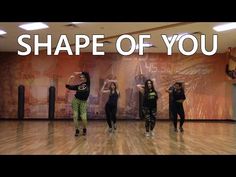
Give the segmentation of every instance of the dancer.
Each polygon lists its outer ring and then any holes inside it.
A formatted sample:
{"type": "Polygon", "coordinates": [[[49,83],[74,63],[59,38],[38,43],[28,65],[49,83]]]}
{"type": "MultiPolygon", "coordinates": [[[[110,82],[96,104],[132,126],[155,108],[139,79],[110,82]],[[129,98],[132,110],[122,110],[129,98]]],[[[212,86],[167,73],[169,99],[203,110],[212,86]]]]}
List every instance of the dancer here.
{"type": "Polygon", "coordinates": [[[120,93],[118,89],[117,88],[117,81],[115,80],[106,80],[101,90],[102,93],[109,93],[109,98],[105,106],[106,118],[109,128],[109,132],[114,132],[114,129],[115,131],[117,127],[116,125],[116,121],[117,105],[118,99],[120,95],[120,93]],[[109,89],[105,89],[105,85],[106,86],[109,81],[110,83],[109,89]]]}
{"type": "Polygon", "coordinates": [[[180,120],[180,124],[179,128],[182,133],[184,131],[183,126],[185,119],[185,114],[184,110],[183,103],[184,102],[186,98],[184,88],[182,85],[182,83],[176,82],[174,85],[174,89],[172,90],[165,90],[169,93],[171,93],[172,91],[173,97],[173,119],[174,129],[177,133],[178,132],[177,127],[177,119],[179,114],[180,120]]]}
{"type": "Polygon", "coordinates": [[[76,85],[72,85],[66,84],[66,88],[70,90],[76,90],[76,92],[75,96],[72,101],[73,117],[74,122],[76,131],[74,136],[78,136],[80,131],[79,130],[79,120],[78,122],[79,116],[82,120],[83,126],[83,135],[85,136],[87,132],[87,102],[90,92],[90,77],[88,72],[77,72],[78,75],[79,73],[80,79],[80,84],[76,85]]]}
{"type": "Polygon", "coordinates": [[[169,116],[170,120],[174,121],[173,120],[173,104],[174,98],[173,97],[174,83],[172,86],[168,88],[167,92],[169,93],[169,116]]]}
{"type": "Polygon", "coordinates": [[[153,81],[149,79],[145,81],[145,85],[144,86],[139,84],[137,87],[141,93],[143,93],[144,98],[143,101],[143,111],[145,118],[145,124],[146,132],[145,134],[147,137],[151,135],[152,137],[154,134],[153,130],[154,128],[156,123],[156,119],[157,105],[158,95],[154,87],[153,82],[153,81]]]}

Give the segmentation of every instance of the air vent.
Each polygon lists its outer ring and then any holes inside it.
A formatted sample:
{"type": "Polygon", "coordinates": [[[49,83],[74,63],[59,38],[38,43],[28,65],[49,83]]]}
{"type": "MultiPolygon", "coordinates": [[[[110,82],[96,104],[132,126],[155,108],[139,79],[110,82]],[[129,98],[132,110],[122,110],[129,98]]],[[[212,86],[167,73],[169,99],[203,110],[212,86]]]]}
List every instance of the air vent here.
{"type": "Polygon", "coordinates": [[[194,32],[190,34],[197,35],[202,35],[204,33],[197,31],[199,32],[194,32]]]}
{"type": "Polygon", "coordinates": [[[65,25],[67,27],[72,27],[77,28],[79,27],[75,24],[71,24],[73,23],[65,25]]]}

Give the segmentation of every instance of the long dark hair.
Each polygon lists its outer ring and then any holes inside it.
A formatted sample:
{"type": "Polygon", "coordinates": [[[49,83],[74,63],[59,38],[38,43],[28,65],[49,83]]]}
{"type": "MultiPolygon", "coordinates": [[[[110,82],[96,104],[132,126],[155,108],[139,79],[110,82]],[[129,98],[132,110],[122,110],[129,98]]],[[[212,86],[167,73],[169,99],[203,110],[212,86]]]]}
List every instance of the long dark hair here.
{"type": "Polygon", "coordinates": [[[88,72],[84,72],[83,70],[82,75],[84,75],[87,81],[86,81],[89,86],[90,86],[90,76],[88,72]]]}
{"type": "Polygon", "coordinates": [[[116,92],[117,86],[115,82],[111,82],[110,86],[109,87],[110,93],[111,95],[112,91],[111,85],[113,84],[115,87],[114,91],[115,91],[116,94],[117,90],[116,92]]]}
{"type": "Polygon", "coordinates": [[[151,79],[149,79],[145,81],[144,93],[144,97],[147,98],[148,96],[149,89],[148,86],[148,82],[151,82],[152,88],[151,86],[152,91],[156,92],[157,93],[154,87],[153,82],[151,79]]]}
{"type": "Polygon", "coordinates": [[[156,91],[154,87],[153,82],[151,79],[149,79],[145,81],[145,85],[144,92],[147,93],[149,92],[148,83],[149,82],[151,82],[152,87],[151,88],[155,93],[156,91]]]}

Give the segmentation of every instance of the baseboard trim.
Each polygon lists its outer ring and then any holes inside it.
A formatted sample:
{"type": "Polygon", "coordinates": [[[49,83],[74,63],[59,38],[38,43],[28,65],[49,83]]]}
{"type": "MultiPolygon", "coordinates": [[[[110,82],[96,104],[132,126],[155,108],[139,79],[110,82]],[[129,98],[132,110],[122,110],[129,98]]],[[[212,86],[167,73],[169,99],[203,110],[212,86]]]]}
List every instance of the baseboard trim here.
{"type": "MultiPolygon", "coordinates": [[[[74,119],[70,118],[58,118],[51,120],[47,118],[26,118],[21,120],[16,118],[0,118],[0,121],[71,121],[74,119]]],[[[189,122],[236,122],[236,120],[230,119],[187,119],[184,121],[189,122]]],[[[128,119],[118,119],[118,121],[143,121],[143,119],[130,119],[126,118],[128,119]]],[[[104,121],[107,119],[101,118],[97,119],[88,119],[88,121],[104,121]]],[[[168,119],[157,119],[157,121],[164,121],[169,122],[172,120],[168,119]]]]}

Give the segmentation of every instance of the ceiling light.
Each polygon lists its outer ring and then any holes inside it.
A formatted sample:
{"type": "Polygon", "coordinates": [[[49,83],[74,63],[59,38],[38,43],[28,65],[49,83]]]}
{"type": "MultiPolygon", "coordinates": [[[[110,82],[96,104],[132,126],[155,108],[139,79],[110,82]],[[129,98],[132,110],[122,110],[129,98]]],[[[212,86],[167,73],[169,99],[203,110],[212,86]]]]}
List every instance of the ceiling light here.
{"type": "Polygon", "coordinates": [[[34,30],[45,29],[49,27],[45,24],[40,22],[36,22],[34,23],[29,23],[22,25],[18,26],[21,28],[29,31],[34,30]]]}
{"type": "MultiPolygon", "coordinates": [[[[155,47],[153,44],[149,43],[143,43],[148,46],[144,46],[149,48],[150,47],[155,47]]],[[[137,51],[139,48],[139,44],[137,44],[135,48],[137,51]]]]}
{"type": "Polygon", "coordinates": [[[0,35],[3,35],[7,33],[3,30],[0,30],[0,35]]]}
{"type": "MultiPolygon", "coordinates": [[[[182,34],[177,34],[178,36],[176,39],[177,42],[182,36],[189,34],[190,33],[180,33],[182,34]]],[[[168,37],[168,39],[170,42],[173,36],[168,37]]]]}
{"type": "Polygon", "coordinates": [[[220,25],[213,27],[214,30],[218,32],[227,31],[227,30],[236,29],[236,22],[232,23],[229,23],[221,25],[220,25]]]}
{"type": "Polygon", "coordinates": [[[84,22],[82,22],[72,22],[72,24],[80,24],[84,22]]]}

